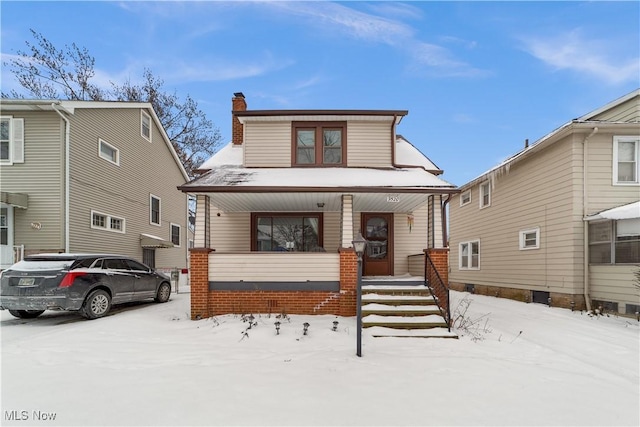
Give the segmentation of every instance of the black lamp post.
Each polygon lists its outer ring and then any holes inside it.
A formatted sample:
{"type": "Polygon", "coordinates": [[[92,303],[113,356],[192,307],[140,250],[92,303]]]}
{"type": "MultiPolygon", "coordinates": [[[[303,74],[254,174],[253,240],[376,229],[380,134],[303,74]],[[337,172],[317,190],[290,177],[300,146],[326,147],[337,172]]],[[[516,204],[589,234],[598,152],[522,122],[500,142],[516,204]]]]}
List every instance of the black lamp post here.
{"type": "Polygon", "coordinates": [[[362,272],[362,256],[366,248],[367,242],[359,232],[352,242],[354,248],[358,258],[357,263],[357,287],[356,285],[357,295],[357,349],[356,353],[359,358],[362,354],[361,348],[362,334],[362,326],[361,303],[362,294],[361,290],[362,272]]]}

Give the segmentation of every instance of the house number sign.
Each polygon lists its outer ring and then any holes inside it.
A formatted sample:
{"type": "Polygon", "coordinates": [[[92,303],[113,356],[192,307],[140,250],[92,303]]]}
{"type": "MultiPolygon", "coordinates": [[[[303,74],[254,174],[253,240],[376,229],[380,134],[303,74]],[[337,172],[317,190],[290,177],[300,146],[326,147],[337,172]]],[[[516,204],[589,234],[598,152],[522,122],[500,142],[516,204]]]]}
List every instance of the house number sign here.
{"type": "Polygon", "coordinates": [[[399,203],[400,201],[399,197],[395,196],[387,196],[386,201],[389,203],[399,203]]]}

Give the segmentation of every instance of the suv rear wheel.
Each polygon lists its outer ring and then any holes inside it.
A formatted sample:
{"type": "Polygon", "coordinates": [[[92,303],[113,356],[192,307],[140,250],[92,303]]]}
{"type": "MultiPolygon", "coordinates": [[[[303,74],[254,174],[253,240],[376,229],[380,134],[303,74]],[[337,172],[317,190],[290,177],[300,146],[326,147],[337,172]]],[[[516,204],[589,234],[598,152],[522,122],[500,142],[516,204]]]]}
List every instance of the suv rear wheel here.
{"type": "Polygon", "coordinates": [[[99,289],[90,293],[79,312],[87,319],[94,319],[102,317],[106,315],[110,309],[111,305],[111,298],[106,291],[99,289]]]}
{"type": "Polygon", "coordinates": [[[39,316],[43,313],[44,313],[44,310],[9,310],[10,314],[18,318],[28,319],[35,318],[39,316]]]}

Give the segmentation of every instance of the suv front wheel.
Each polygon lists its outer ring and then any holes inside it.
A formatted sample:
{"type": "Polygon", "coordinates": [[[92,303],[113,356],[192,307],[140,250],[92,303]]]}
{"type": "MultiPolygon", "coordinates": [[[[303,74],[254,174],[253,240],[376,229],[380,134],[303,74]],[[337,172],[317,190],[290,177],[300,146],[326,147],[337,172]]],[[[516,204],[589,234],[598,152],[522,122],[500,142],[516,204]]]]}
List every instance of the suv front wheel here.
{"type": "Polygon", "coordinates": [[[99,289],[90,293],[80,311],[83,316],[88,319],[94,319],[102,317],[106,315],[110,309],[111,305],[111,298],[106,291],[99,289]]]}

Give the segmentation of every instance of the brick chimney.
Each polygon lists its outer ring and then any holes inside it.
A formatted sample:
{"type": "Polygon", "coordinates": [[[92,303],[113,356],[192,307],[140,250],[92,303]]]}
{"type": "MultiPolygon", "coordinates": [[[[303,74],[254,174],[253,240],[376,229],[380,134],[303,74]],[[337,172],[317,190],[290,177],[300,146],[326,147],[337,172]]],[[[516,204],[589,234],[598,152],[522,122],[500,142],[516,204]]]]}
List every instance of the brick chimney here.
{"type": "Polygon", "coordinates": [[[238,119],[235,114],[236,111],[246,111],[247,107],[244,94],[242,92],[234,93],[234,97],[232,100],[232,141],[234,145],[241,145],[243,142],[243,126],[238,119]]]}

